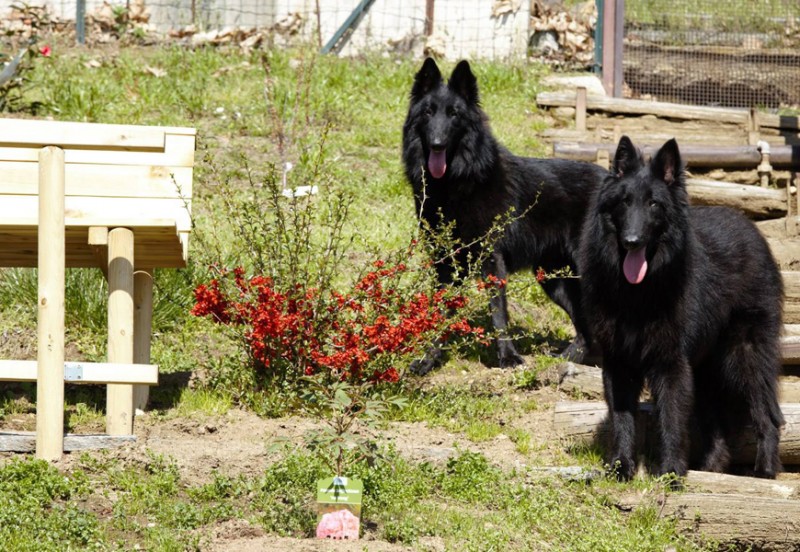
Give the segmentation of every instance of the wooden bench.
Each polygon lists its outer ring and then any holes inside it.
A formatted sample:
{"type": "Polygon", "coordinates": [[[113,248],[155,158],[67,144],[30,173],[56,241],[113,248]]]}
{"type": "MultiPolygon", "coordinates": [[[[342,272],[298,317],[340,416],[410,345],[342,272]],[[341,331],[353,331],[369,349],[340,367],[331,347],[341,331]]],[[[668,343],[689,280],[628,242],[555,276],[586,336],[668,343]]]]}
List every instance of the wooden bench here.
{"type": "MultiPolygon", "coordinates": [[[[157,367],[149,364],[153,269],[185,267],[187,260],[195,142],[194,128],[159,127],[0,119],[0,267],[38,267],[38,354],[36,363],[11,360],[0,361],[0,381],[37,381],[37,427],[35,445],[38,458],[58,459],[63,451],[64,382],[108,383],[106,433],[112,437],[132,434],[134,411],[146,403],[148,385],[157,384],[157,367]],[[65,267],[99,267],[107,277],[109,286],[108,325],[108,363],[64,363],[64,291],[65,267]]],[[[4,434],[0,440],[0,450],[28,450],[32,436],[20,436],[17,441],[4,434]]]]}

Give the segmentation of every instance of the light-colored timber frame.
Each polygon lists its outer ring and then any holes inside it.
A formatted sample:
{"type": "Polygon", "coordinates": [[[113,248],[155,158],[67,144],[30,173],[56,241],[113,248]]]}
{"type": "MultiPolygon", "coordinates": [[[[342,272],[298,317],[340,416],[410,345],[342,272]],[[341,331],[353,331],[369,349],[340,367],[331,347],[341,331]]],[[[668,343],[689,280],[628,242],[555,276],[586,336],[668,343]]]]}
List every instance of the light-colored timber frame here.
{"type": "Polygon", "coordinates": [[[34,439],[37,458],[58,460],[65,450],[109,445],[108,441],[125,442],[131,438],[135,408],[145,408],[149,386],[158,383],[158,367],[149,364],[152,309],[153,269],[185,267],[187,258],[196,130],[189,128],[140,126],[0,119],[0,267],[38,267],[38,361],[0,360],[0,381],[37,381],[36,434],[0,434],[0,450],[32,450],[34,439]],[[64,303],[65,269],[72,267],[100,267],[108,281],[108,363],[64,362],[64,303]],[[107,383],[106,436],[63,436],[64,382],[107,383]]]}

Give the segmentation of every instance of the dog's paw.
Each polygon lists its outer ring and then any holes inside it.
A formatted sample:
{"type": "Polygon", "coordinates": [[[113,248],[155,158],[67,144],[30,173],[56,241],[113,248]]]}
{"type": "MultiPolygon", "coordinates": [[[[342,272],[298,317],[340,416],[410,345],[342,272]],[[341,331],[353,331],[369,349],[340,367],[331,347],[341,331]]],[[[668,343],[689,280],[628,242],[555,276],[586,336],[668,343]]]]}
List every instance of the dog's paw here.
{"type": "Polygon", "coordinates": [[[583,363],[587,355],[587,350],[584,344],[573,341],[568,347],[558,354],[558,357],[574,363],[580,364],[583,363]]]}
{"type": "Polygon", "coordinates": [[[411,363],[409,368],[412,373],[419,376],[424,376],[441,365],[442,361],[443,353],[441,348],[437,346],[431,346],[426,352],[425,356],[422,359],[416,360],[411,363]]]}
{"type": "Polygon", "coordinates": [[[614,477],[619,481],[628,481],[632,479],[635,473],[636,467],[635,461],[632,458],[616,457],[606,466],[606,470],[609,476],[614,477]]]}
{"type": "Polygon", "coordinates": [[[524,358],[515,351],[504,355],[499,357],[499,366],[504,369],[508,368],[512,368],[520,365],[525,363],[524,358]]]}
{"type": "Polygon", "coordinates": [[[419,376],[423,376],[427,374],[437,367],[437,362],[430,359],[425,358],[423,359],[414,361],[410,364],[409,369],[412,373],[419,376]]]}

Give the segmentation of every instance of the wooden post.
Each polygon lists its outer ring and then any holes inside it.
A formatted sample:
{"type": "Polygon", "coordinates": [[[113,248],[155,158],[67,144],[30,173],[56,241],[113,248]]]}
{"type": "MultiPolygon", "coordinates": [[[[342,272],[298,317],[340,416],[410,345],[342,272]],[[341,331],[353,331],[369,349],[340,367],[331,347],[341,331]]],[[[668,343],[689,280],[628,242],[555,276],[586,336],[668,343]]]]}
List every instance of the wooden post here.
{"type": "Polygon", "coordinates": [[[38,261],[38,329],[36,430],[37,428],[36,457],[47,460],[59,460],[63,453],[64,387],[65,248],[64,203],[64,151],[58,147],[46,146],[39,153],[38,261]]]}
{"type": "MultiPolygon", "coordinates": [[[[153,301],[153,269],[139,269],[134,274],[134,330],[133,361],[137,364],[150,364],[150,347],[152,323],[153,301]]],[[[149,397],[149,385],[134,385],[133,402],[134,411],[146,409],[149,397]]]]}
{"type": "Polygon", "coordinates": [[[576,124],[576,130],[584,132],[586,131],[587,103],[587,89],[584,87],[577,87],[576,92],[575,118],[576,124]]]}
{"type": "Polygon", "coordinates": [[[622,55],[624,8],[624,0],[604,0],[603,25],[602,83],[608,95],[617,98],[622,97],[622,55]]]}
{"type": "Polygon", "coordinates": [[[425,18],[424,33],[426,37],[430,37],[433,33],[434,13],[434,0],[426,0],[426,13],[425,18]]]}
{"type": "MultiPolygon", "coordinates": [[[[134,299],[134,239],[133,232],[126,228],[114,228],[109,233],[108,255],[109,259],[108,272],[109,297],[108,306],[108,362],[129,364],[133,362],[134,325],[134,299]]],[[[107,409],[106,432],[110,435],[122,435],[131,434],[133,429],[133,385],[109,384],[107,388],[107,409]]]]}

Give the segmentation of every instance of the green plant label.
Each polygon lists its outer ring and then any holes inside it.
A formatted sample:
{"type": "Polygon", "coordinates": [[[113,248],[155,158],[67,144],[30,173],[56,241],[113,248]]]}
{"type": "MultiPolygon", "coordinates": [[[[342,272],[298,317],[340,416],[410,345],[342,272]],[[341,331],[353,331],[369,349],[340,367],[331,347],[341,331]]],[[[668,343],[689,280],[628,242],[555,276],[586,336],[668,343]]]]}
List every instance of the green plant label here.
{"type": "Polygon", "coordinates": [[[346,477],[332,477],[317,481],[317,496],[318,514],[316,534],[317,538],[348,539],[352,540],[359,539],[361,506],[363,490],[363,483],[359,480],[346,477]]]}

